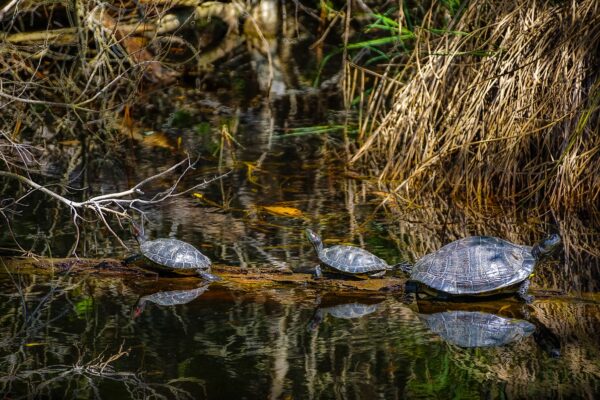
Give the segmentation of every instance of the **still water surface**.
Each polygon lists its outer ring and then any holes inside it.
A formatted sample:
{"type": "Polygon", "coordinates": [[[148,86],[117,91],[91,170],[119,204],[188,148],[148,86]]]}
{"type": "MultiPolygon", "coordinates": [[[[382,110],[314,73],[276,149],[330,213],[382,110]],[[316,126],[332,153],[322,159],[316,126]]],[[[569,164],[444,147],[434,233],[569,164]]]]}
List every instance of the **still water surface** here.
{"type": "MultiPolygon", "coordinates": [[[[383,196],[375,182],[343,167],[348,142],[344,134],[297,134],[290,128],[344,122],[341,114],[320,111],[317,98],[307,96],[299,103],[288,100],[255,107],[202,97],[197,93],[174,89],[165,98],[197,102],[198,108],[157,97],[148,101],[148,114],[141,118],[146,134],[143,144],[133,149],[134,168],[108,154],[89,163],[86,185],[97,193],[121,190],[181,159],[184,150],[200,155],[199,168],[181,182],[185,188],[225,171],[233,171],[223,179],[161,205],[146,208],[148,237],[175,237],[195,244],[216,263],[247,269],[312,270],[317,260],[303,233],[305,226],[317,230],[329,244],[350,243],[364,247],[391,263],[414,260],[448,242],[469,235],[492,235],[529,245],[551,232],[561,232],[566,246],[557,259],[538,268],[533,290],[539,299],[529,309],[510,299],[472,305],[423,303],[407,305],[392,293],[344,296],[297,287],[273,287],[250,290],[219,283],[201,288],[197,279],[135,281],[64,276],[53,278],[0,274],[0,344],[1,386],[5,398],[180,398],[184,399],[443,398],[596,398],[600,391],[600,298],[598,294],[598,227],[589,219],[487,204],[484,210],[454,198],[436,198],[387,214],[379,207],[383,196]],[[186,107],[186,118],[174,124],[173,114],[186,107]],[[171,110],[170,116],[152,115],[152,107],[171,110]],[[219,135],[225,125],[235,141],[219,135]],[[219,104],[207,114],[207,106],[219,104]]],[[[66,255],[75,241],[68,214],[41,206],[31,221],[22,220],[14,228],[23,245],[43,255],[66,255]]],[[[127,238],[128,251],[103,231],[83,227],[78,254],[91,257],[124,257],[135,250],[135,241],[127,238]]],[[[171,180],[147,191],[149,195],[169,186],[171,180]]],[[[3,235],[2,242],[7,247],[10,239],[3,235]]]]}
{"type": "MultiPolygon", "coordinates": [[[[141,312],[135,312],[140,300],[139,287],[114,280],[47,280],[26,277],[20,282],[29,289],[22,298],[14,292],[14,284],[2,276],[2,292],[2,385],[6,398],[226,398],[481,398],[593,398],[600,390],[600,341],[596,332],[600,322],[600,305],[597,299],[539,300],[525,318],[516,303],[506,300],[478,306],[417,304],[408,306],[392,296],[343,297],[287,287],[253,291],[233,290],[215,284],[185,304],[166,306],[147,301],[141,312]],[[435,328],[432,319],[447,318],[450,313],[471,313],[470,318],[447,323],[445,332],[435,328]],[[504,327],[500,334],[490,318],[504,327]],[[559,346],[560,356],[552,352],[559,346]]],[[[170,289],[195,292],[189,280],[170,289]]]]}

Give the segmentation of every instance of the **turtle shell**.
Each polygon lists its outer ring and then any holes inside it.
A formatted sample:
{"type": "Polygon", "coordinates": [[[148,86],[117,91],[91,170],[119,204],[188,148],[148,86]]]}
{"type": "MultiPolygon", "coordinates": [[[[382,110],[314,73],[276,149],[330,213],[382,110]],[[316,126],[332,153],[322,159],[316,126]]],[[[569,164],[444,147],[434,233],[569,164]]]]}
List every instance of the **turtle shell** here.
{"type": "Polygon", "coordinates": [[[140,245],[141,253],[151,261],[160,266],[167,267],[181,273],[194,273],[197,269],[208,270],[211,264],[210,259],[201,253],[200,251],[190,244],[176,239],[164,239],[164,238],[144,242],[140,245]]]}
{"type": "Polygon", "coordinates": [[[410,279],[422,283],[435,290],[454,295],[472,295],[489,292],[500,291],[507,288],[514,287],[529,277],[533,271],[536,261],[531,252],[531,247],[518,245],[493,237],[478,236],[465,238],[450,243],[436,251],[425,256],[416,263],[411,272],[410,279]]]}
{"type": "Polygon", "coordinates": [[[361,248],[351,246],[338,245],[322,249],[319,254],[319,259],[327,266],[342,273],[351,274],[365,274],[374,273],[385,270],[390,269],[389,265],[385,261],[369,252],[361,248]]]}
{"type": "Polygon", "coordinates": [[[430,330],[442,337],[446,341],[465,348],[502,346],[521,339],[530,335],[535,331],[535,326],[530,322],[523,320],[506,318],[490,313],[466,311],[449,311],[427,315],[420,314],[419,318],[425,322],[430,330]]]}

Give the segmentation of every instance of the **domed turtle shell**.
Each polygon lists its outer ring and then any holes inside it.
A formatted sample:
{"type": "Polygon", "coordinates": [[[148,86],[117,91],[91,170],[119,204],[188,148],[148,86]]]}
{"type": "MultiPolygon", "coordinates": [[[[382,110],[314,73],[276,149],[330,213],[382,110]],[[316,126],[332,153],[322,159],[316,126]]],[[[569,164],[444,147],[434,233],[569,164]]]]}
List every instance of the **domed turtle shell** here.
{"type": "Polygon", "coordinates": [[[419,314],[419,318],[424,321],[430,330],[439,335],[445,340],[458,346],[467,348],[478,347],[489,347],[502,346],[529,336],[536,330],[535,325],[525,320],[506,318],[490,313],[467,311],[448,311],[427,315],[419,314]]]}
{"type": "Polygon", "coordinates": [[[175,272],[186,274],[193,274],[200,270],[209,270],[211,263],[210,259],[201,253],[200,251],[190,244],[176,239],[168,239],[163,238],[154,240],[143,241],[140,246],[141,251],[143,255],[153,262],[161,266],[167,267],[175,272]]]}
{"type": "Polygon", "coordinates": [[[366,274],[390,269],[390,267],[385,261],[364,249],[352,246],[341,245],[337,245],[328,248],[324,248],[318,255],[320,260],[329,267],[345,273],[354,274],[366,274]]]}
{"type": "Polygon", "coordinates": [[[536,261],[532,253],[532,247],[517,245],[495,237],[477,236],[464,238],[448,244],[437,251],[429,254],[420,259],[411,270],[410,279],[424,284],[438,291],[454,295],[474,295],[514,287],[525,280],[532,274],[536,261]]]}
{"type": "Polygon", "coordinates": [[[321,240],[319,236],[307,228],[306,232],[309,239],[313,245],[321,262],[326,266],[338,272],[351,275],[356,275],[371,274],[392,269],[385,261],[366,250],[354,246],[340,245],[324,248],[321,240]]]}

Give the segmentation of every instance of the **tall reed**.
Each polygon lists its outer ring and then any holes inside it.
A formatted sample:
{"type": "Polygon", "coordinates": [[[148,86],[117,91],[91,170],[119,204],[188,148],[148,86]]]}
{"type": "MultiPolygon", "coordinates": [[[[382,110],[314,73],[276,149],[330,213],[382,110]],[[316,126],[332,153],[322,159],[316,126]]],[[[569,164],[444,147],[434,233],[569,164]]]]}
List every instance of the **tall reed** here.
{"type": "MultiPolygon", "coordinates": [[[[398,69],[391,68],[378,78],[372,95],[362,102],[360,145],[351,161],[369,167],[378,174],[380,187],[399,198],[409,199],[422,192],[441,191],[469,199],[496,198],[548,204],[554,208],[578,208],[598,203],[600,191],[600,143],[598,110],[600,99],[600,3],[594,0],[560,2],[535,0],[509,2],[488,0],[469,3],[444,35],[426,25],[415,29],[414,49],[398,69]]],[[[351,66],[362,76],[374,76],[360,67],[351,66]]]]}

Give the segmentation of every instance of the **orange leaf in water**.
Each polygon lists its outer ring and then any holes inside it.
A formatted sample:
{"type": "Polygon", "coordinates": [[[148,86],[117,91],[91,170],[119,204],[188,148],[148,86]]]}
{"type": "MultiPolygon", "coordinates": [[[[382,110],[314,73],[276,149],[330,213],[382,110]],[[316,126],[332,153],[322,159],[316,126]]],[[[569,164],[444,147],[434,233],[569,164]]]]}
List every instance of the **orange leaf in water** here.
{"type": "Polygon", "coordinates": [[[174,145],[171,145],[170,141],[167,135],[162,132],[156,132],[150,135],[144,136],[143,141],[144,144],[153,147],[157,147],[170,149],[174,149],[174,145]]]}
{"type": "Polygon", "coordinates": [[[298,209],[292,207],[278,206],[262,206],[261,208],[266,211],[272,214],[280,216],[295,218],[299,218],[303,217],[303,213],[298,209]]]}

